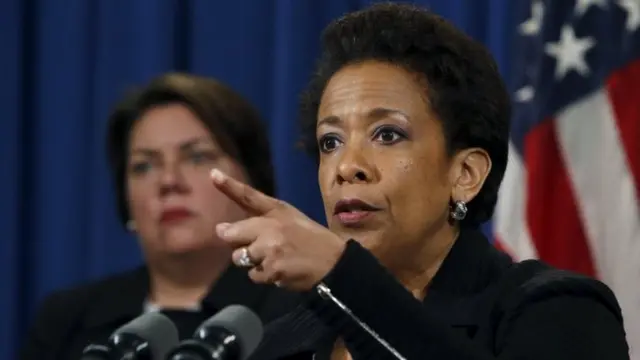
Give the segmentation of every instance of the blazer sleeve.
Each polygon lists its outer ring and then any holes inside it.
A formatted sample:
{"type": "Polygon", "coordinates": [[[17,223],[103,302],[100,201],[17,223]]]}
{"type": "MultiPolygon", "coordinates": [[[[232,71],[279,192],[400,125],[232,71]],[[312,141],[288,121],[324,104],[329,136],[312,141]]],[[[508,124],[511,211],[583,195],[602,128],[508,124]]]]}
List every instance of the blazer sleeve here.
{"type": "Polygon", "coordinates": [[[19,360],[46,360],[55,359],[57,350],[67,333],[72,322],[71,320],[76,312],[68,303],[68,297],[65,292],[56,292],[45,298],[37,312],[34,320],[28,331],[19,355],[19,360]]]}
{"type": "MultiPolygon", "coordinates": [[[[622,324],[619,316],[596,296],[584,296],[590,292],[573,291],[565,292],[556,287],[540,296],[536,291],[520,306],[505,314],[499,325],[505,335],[500,339],[499,346],[492,351],[477,345],[462,335],[455,333],[417,300],[382,266],[372,254],[354,241],[350,240],[340,260],[323,281],[333,295],[338,299],[360,320],[394,348],[406,359],[508,360],[534,359],[561,360],[629,359],[628,349],[622,324]]],[[[389,352],[381,349],[378,343],[361,329],[344,311],[316,292],[311,292],[305,305],[324,322],[336,331],[366,359],[394,359],[389,352]]]]}

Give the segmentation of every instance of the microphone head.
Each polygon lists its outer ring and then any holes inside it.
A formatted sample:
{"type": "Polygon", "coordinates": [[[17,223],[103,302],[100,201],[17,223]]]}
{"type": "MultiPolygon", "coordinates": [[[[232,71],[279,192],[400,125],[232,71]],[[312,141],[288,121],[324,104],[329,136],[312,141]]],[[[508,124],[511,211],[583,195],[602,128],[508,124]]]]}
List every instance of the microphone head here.
{"type": "Polygon", "coordinates": [[[119,328],[113,333],[112,338],[121,334],[128,334],[137,336],[147,341],[152,359],[165,359],[170,350],[179,344],[179,337],[177,328],[169,318],[161,313],[157,312],[150,312],[142,315],[119,328]]]}
{"type": "Polygon", "coordinates": [[[226,307],[216,314],[201,324],[201,325],[196,331],[195,337],[198,338],[200,333],[204,334],[208,329],[217,327],[225,329],[236,336],[240,351],[240,359],[246,359],[256,348],[262,339],[263,333],[263,325],[261,320],[253,311],[246,307],[241,305],[231,305],[226,307]]]}

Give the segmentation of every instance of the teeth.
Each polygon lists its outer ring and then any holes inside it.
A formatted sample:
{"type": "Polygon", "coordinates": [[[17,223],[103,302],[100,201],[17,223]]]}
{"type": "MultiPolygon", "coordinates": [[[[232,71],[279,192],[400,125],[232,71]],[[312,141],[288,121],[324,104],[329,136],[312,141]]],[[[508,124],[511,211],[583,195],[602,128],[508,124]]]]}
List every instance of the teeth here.
{"type": "Polygon", "coordinates": [[[355,205],[348,205],[350,206],[345,206],[338,209],[337,212],[340,213],[350,213],[357,212],[370,211],[370,210],[367,206],[361,205],[363,206],[355,205]]]}

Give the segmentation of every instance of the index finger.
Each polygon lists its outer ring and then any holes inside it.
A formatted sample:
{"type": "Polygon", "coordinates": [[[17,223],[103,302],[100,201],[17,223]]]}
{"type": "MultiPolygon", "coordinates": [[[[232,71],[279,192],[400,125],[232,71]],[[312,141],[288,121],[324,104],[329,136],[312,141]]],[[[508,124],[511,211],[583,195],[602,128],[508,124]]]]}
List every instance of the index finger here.
{"type": "Polygon", "coordinates": [[[210,174],[211,177],[216,187],[228,197],[246,210],[251,212],[257,215],[261,215],[265,214],[279,206],[282,203],[278,200],[268,196],[257,190],[229,176],[217,169],[213,169],[210,174]]]}

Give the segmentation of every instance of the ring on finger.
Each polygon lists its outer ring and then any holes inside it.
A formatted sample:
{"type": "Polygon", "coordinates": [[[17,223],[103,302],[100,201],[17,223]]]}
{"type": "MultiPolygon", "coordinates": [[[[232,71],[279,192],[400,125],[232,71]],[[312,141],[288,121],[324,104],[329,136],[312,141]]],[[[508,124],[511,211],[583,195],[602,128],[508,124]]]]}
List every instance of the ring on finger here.
{"type": "Polygon", "coordinates": [[[241,254],[239,259],[238,260],[238,264],[240,267],[251,268],[256,266],[256,265],[251,258],[249,251],[247,247],[244,247],[240,249],[241,254]]]}

